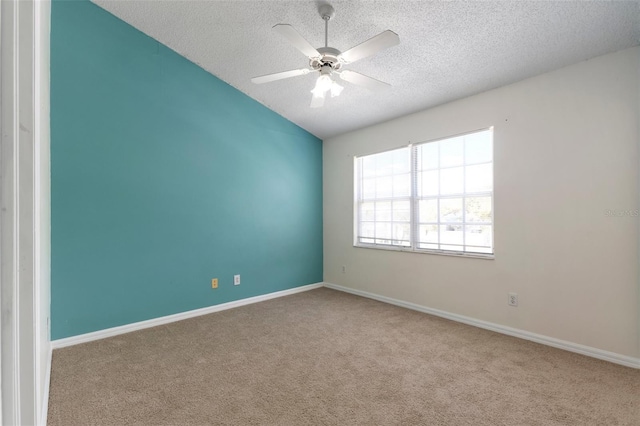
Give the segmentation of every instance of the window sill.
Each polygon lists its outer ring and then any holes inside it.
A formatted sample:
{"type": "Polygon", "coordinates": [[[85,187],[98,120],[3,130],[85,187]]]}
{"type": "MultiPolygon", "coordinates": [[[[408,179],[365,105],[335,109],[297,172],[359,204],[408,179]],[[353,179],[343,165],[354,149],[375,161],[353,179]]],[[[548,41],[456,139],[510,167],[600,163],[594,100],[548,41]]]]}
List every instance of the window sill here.
{"type": "Polygon", "coordinates": [[[468,258],[472,258],[488,260],[495,260],[495,254],[470,253],[427,250],[416,250],[408,248],[388,246],[370,245],[360,245],[354,244],[352,247],[359,248],[379,250],[411,253],[433,255],[468,258]]]}

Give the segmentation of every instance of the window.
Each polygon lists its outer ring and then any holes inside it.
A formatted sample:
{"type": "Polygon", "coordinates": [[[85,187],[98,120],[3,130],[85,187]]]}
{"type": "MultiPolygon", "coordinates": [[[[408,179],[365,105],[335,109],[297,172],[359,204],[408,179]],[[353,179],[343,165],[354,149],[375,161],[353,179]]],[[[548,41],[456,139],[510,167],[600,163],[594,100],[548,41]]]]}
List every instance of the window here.
{"type": "Polygon", "coordinates": [[[403,148],[359,158],[357,168],[359,187],[358,215],[359,223],[358,242],[366,244],[387,245],[405,247],[411,247],[411,171],[410,148],[403,148]]]}
{"type": "Polygon", "coordinates": [[[493,130],[489,129],[445,139],[417,144],[355,159],[356,207],[355,242],[356,246],[387,248],[417,251],[465,254],[493,254],[493,130]]]}

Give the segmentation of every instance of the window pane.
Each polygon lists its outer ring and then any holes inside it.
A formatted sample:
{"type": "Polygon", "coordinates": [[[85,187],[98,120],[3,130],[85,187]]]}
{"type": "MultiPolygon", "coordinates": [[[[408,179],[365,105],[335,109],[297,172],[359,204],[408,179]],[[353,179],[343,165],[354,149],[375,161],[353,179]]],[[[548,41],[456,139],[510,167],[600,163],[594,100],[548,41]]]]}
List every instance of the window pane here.
{"type": "Polygon", "coordinates": [[[492,162],[492,132],[490,129],[485,131],[479,132],[467,135],[464,137],[465,141],[465,163],[469,164],[487,162],[492,162]]]}
{"type": "Polygon", "coordinates": [[[445,225],[440,225],[440,244],[463,244],[463,225],[459,224],[447,224],[445,225]]]}
{"type": "Polygon", "coordinates": [[[393,222],[410,222],[410,201],[393,201],[393,222]]]}
{"type": "Polygon", "coordinates": [[[466,252],[479,253],[484,253],[489,254],[493,253],[493,249],[486,247],[474,247],[466,246],[465,249],[466,252]]]}
{"type": "Polygon", "coordinates": [[[419,232],[418,241],[425,243],[438,243],[439,241],[438,229],[438,225],[419,225],[419,232]]]}
{"type": "Polygon", "coordinates": [[[439,170],[433,170],[435,171],[422,172],[419,181],[418,179],[419,184],[418,193],[419,196],[431,196],[439,194],[439,170]]]}
{"type": "Polygon", "coordinates": [[[372,222],[361,222],[360,232],[360,236],[363,237],[374,237],[374,223],[372,222]]]}
{"type": "Polygon", "coordinates": [[[411,195],[411,175],[407,173],[408,174],[395,175],[393,178],[393,197],[407,197],[411,195]]]}
{"type": "Polygon", "coordinates": [[[441,250],[448,251],[452,251],[463,252],[463,246],[457,245],[441,245],[440,248],[441,250]]]}
{"type": "Polygon", "coordinates": [[[365,203],[361,204],[360,216],[360,220],[363,221],[371,221],[375,220],[375,203],[371,202],[367,202],[369,203],[365,203]]]}
{"type": "Polygon", "coordinates": [[[365,199],[371,199],[375,197],[375,179],[363,179],[362,184],[362,198],[365,199]]]}
{"type": "Polygon", "coordinates": [[[492,218],[492,197],[470,197],[465,199],[465,222],[491,222],[492,218]]]}
{"type": "Polygon", "coordinates": [[[394,223],[393,228],[394,244],[403,246],[410,245],[409,241],[410,241],[410,224],[402,224],[394,223]]]}
{"type": "Polygon", "coordinates": [[[423,243],[419,243],[418,246],[418,248],[423,249],[435,250],[439,249],[439,245],[437,244],[431,244],[423,243]]]}
{"type": "Polygon", "coordinates": [[[463,165],[464,161],[463,154],[463,137],[457,137],[449,139],[440,141],[440,168],[463,165]]]}
{"type": "Polygon", "coordinates": [[[440,222],[463,222],[462,205],[462,198],[453,198],[451,199],[440,199],[440,222]]]}
{"type": "Polygon", "coordinates": [[[440,175],[440,195],[459,194],[464,192],[463,167],[456,167],[458,168],[445,169],[441,170],[440,175]]]}
{"type": "Polygon", "coordinates": [[[376,179],[376,198],[390,198],[393,193],[393,179],[392,175],[387,177],[380,177],[376,179]]]}
{"type": "MultiPolygon", "coordinates": [[[[376,242],[381,242],[380,239],[386,240],[390,240],[391,238],[391,225],[390,223],[382,222],[383,223],[377,222],[375,225],[375,234],[376,238],[378,241],[376,242]]],[[[389,243],[389,241],[385,241],[384,243],[389,243]]]]}
{"type": "Polygon", "coordinates": [[[438,199],[433,199],[431,200],[423,200],[419,201],[419,223],[438,222],[438,199]]]}
{"type": "Polygon", "coordinates": [[[438,146],[439,142],[432,142],[423,144],[418,147],[418,170],[429,170],[438,168],[439,164],[439,159],[438,146]]]}
{"type": "Polygon", "coordinates": [[[387,201],[388,202],[376,202],[376,210],[375,221],[391,221],[391,206],[392,206],[391,202],[387,201]]]}
{"type": "Polygon", "coordinates": [[[396,174],[405,173],[409,173],[411,169],[410,156],[410,151],[407,147],[399,150],[392,151],[393,159],[393,173],[396,174]]]}
{"type": "Polygon", "coordinates": [[[466,168],[466,192],[468,193],[488,191],[492,190],[493,183],[492,164],[482,164],[484,165],[468,166],[466,168]]]}
{"type": "Polygon", "coordinates": [[[376,155],[368,156],[359,159],[362,166],[362,177],[364,178],[371,177],[375,176],[376,172],[376,155]]]}
{"type": "Polygon", "coordinates": [[[394,156],[392,151],[381,153],[376,155],[376,176],[386,176],[391,175],[393,171],[394,156]]]}
{"type": "Polygon", "coordinates": [[[467,225],[465,228],[465,241],[466,245],[477,246],[492,247],[492,227],[488,225],[467,225]]]}

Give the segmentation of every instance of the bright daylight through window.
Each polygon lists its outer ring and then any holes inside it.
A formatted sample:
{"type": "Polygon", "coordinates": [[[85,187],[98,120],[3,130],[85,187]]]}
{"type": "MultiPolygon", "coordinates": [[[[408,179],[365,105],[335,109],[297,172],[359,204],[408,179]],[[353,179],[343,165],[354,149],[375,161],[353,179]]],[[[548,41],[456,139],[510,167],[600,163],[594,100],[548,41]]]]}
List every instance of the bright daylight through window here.
{"type": "Polygon", "coordinates": [[[356,158],[355,164],[356,226],[355,245],[359,246],[457,254],[493,254],[493,130],[489,129],[445,139],[417,144],[389,151],[356,158]]]}

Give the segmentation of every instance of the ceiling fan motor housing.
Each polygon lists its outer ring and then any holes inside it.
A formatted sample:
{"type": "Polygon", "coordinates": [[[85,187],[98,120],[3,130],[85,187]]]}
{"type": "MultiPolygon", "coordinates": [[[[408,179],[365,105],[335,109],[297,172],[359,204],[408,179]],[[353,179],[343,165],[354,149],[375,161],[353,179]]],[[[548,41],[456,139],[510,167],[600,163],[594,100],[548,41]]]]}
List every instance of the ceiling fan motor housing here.
{"type": "Polygon", "coordinates": [[[318,58],[310,58],[310,67],[315,70],[317,70],[324,66],[330,66],[332,70],[338,70],[342,67],[342,62],[340,61],[339,56],[341,53],[340,51],[334,48],[328,47],[324,47],[316,49],[322,56],[318,58]]]}

